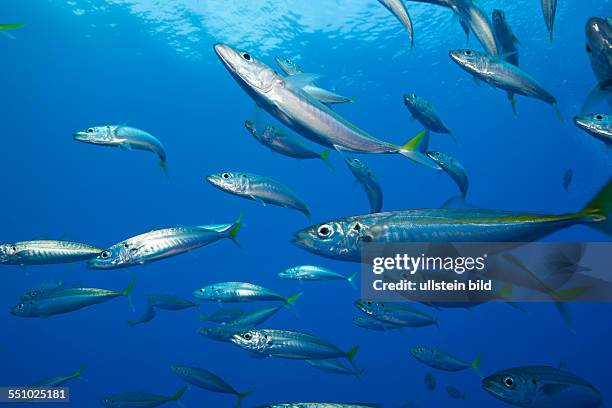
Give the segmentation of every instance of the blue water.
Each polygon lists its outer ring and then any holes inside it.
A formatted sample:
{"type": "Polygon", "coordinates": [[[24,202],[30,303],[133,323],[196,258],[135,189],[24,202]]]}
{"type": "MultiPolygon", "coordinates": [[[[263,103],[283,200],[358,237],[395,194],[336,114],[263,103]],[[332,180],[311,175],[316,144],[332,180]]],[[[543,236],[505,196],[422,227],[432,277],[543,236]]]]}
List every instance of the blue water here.
{"type": "MultiPolygon", "coordinates": [[[[3,145],[0,241],[48,238],[80,241],[105,247],[155,227],[231,222],[244,210],[246,226],[240,235],[241,249],[226,240],[181,256],[140,267],[111,271],[90,271],[80,264],[29,267],[2,266],[0,328],[0,385],[25,385],[50,376],[70,374],[85,362],[84,380],[70,382],[72,406],[93,408],[104,395],[128,390],[172,395],[184,384],[169,371],[169,364],[178,363],[202,367],[219,374],[240,391],[255,390],[244,405],[278,401],[358,401],[383,403],[390,408],[412,400],[418,407],[465,406],[507,407],[480,389],[480,379],[470,370],[458,373],[435,372],[439,387],[432,393],[423,385],[423,376],[432,370],[410,357],[409,348],[417,344],[434,345],[468,360],[483,352],[482,372],[486,375],[511,366],[541,364],[557,366],[562,359],[566,367],[589,381],[601,391],[606,405],[612,398],[609,370],[612,359],[610,304],[573,304],[575,328],[567,328],[551,304],[530,304],[525,314],[503,304],[487,304],[471,311],[422,309],[438,318],[441,326],[389,333],[369,332],[352,325],[351,318],[360,314],[352,303],[359,295],[343,282],[300,283],[278,279],[277,272],[290,266],[316,263],[349,275],[359,266],[319,258],[290,244],[293,232],[311,224],[302,214],[224,194],[205,182],[206,174],[227,170],[241,170],[271,176],[291,186],[312,208],[312,222],[368,212],[368,201],[337,153],[332,155],[335,172],[319,161],[298,161],[269,152],[246,132],[242,122],[255,114],[253,104],[226,71],[211,48],[215,42],[227,42],[272,65],[275,54],[296,57],[305,70],[324,74],[320,84],[356,98],[356,103],[336,107],[337,112],[382,139],[402,144],[421,129],[404,108],[401,94],[412,91],[431,100],[459,142],[444,135],[433,135],[431,147],[459,157],[471,176],[468,202],[487,208],[557,212],[579,210],[611,175],[609,150],[570,123],[595,82],[584,47],[584,25],[588,17],[610,14],[612,2],[605,0],[560,0],[554,42],[550,44],[538,1],[480,0],[486,12],[502,7],[520,42],[521,65],[556,95],[565,122],[560,122],[551,106],[519,96],[516,118],[503,92],[475,82],[448,58],[448,50],[465,47],[465,36],[449,11],[426,5],[408,3],[415,26],[415,48],[411,50],[405,31],[376,0],[244,0],[238,1],[206,0],[3,0],[0,11],[3,22],[28,24],[0,37],[2,98],[0,104],[3,145]],[[298,316],[282,310],[265,326],[311,332],[344,348],[361,345],[355,362],[366,370],[362,380],[320,372],[300,361],[251,358],[232,344],[213,342],[199,335],[198,311],[161,312],[148,324],[130,328],[125,322],[144,310],[148,293],[168,293],[189,298],[192,291],[206,284],[227,280],[254,282],[288,295],[304,291],[297,305],[298,316]],[[24,290],[44,280],[58,279],[121,291],[138,271],[139,275],[133,294],[136,314],[122,298],[73,313],[42,319],[22,319],[7,313],[24,290]],[[148,130],[166,145],[170,177],[166,180],[150,153],[99,147],[73,142],[70,134],[90,126],[122,123],[148,130]],[[452,400],[443,389],[450,384],[469,394],[465,401],[452,400]],[[563,191],[562,176],[569,167],[575,172],[569,192],[563,191]]],[[[384,210],[439,206],[457,192],[452,180],[398,156],[362,156],[381,181],[385,196],[384,210]]],[[[193,388],[181,399],[186,407],[231,407],[234,397],[193,388]]],[[[549,240],[589,241],[609,238],[586,227],[578,226],[550,235],[549,240]]],[[[202,313],[214,312],[216,304],[205,304],[202,313]]],[[[471,37],[469,47],[481,48],[471,37]]]]}

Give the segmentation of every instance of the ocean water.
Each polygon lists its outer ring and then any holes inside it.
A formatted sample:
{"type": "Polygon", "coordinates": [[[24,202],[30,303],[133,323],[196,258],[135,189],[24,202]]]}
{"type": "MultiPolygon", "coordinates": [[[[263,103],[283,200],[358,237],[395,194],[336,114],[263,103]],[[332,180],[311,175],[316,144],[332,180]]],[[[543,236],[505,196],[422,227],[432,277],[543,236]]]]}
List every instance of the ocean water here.
{"type": "MultiPolygon", "coordinates": [[[[155,227],[232,222],[243,211],[246,226],[239,235],[240,249],[227,239],[184,255],[142,266],[108,271],[88,270],[83,263],[31,267],[3,266],[0,290],[0,385],[28,385],[48,376],[67,375],[86,363],[83,379],[70,382],[72,407],[95,407],[108,393],[140,391],[172,395],[185,384],[168,369],[174,363],[203,367],[220,375],[239,391],[254,390],[243,406],[279,401],[377,402],[393,408],[410,401],[417,407],[507,407],[481,389],[481,380],[470,370],[457,373],[436,372],[412,358],[408,349],[417,344],[433,345],[468,360],[483,352],[482,374],[520,365],[563,365],[600,389],[606,407],[612,397],[609,369],[612,360],[610,304],[573,304],[574,328],[567,328],[552,304],[529,304],[525,314],[502,303],[484,305],[472,310],[440,310],[417,306],[438,319],[441,326],[395,332],[370,332],[352,325],[351,318],[360,314],[352,302],[360,296],[345,282],[300,283],[278,279],[277,272],[298,264],[320,264],[347,275],[360,266],[321,258],[289,243],[294,232],[312,223],[369,211],[368,200],[336,152],[331,155],[334,171],[319,161],[298,161],[272,153],[253,139],[242,124],[256,114],[252,100],[239,88],[213,52],[212,45],[220,41],[245,50],[272,66],[276,55],[293,57],[309,72],[323,74],[319,84],[355,98],[356,103],[337,106],[336,111],[380,139],[402,144],[422,129],[403,106],[402,94],[414,92],[431,100],[459,142],[446,135],[433,134],[430,147],[452,154],[464,164],[470,176],[469,203],[485,208],[555,212],[579,210],[611,176],[610,149],[575,127],[571,120],[596,82],[585,50],[584,25],[589,17],[611,15],[611,0],[560,0],[552,45],[549,40],[538,0],[479,0],[484,11],[502,8],[520,41],[521,65],[557,97],[564,122],[549,105],[519,96],[515,117],[503,92],[476,82],[449,59],[448,50],[466,47],[466,39],[452,12],[433,6],[407,2],[415,27],[415,49],[410,48],[408,37],[394,17],[375,0],[106,0],[3,0],[0,9],[3,22],[27,24],[0,37],[2,98],[0,104],[3,147],[0,240],[4,242],[42,238],[75,240],[105,247],[155,227]],[[214,342],[199,335],[198,310],[160,311],[152,322],[131,328],[125,323],[143,311],[148,293],[166,293],[189,298],[196,288],[219,281],[250,281],[289,295],[304,291],[293,312],[281,310],[264,327],[310,332],[345,349],[360,345],[355,363],[366,371],[361,379],[320,372],[300,361],[252,358],[232,344],[214,342]],[[23,291],[45,280],[60,279],[67,283],[122,290],[138,274],[133,296],[135,313],[123,297],[79,311],[43,319],[19,319],[8,312],[23,291]],[[313,212],[310,221],[301,213],[229,196],[205,182],[207,173],[238,170],[270,176],[288,185],[301,196],[313,212]],[[151,153],[98,147],[72,141],[72,134],[89,126],[122,123],[144,129],[159,138],[167,149],[169,177],[165,178],[151,153]],[[466,401],[452,400],[443,389],[450,384],[467,393],[466,401]],[[433,371],[439,382],[435,392],[425,389],[423,375],[433,371]],[[570,167],[575,174],[568,193],[563,189],[562,176],[570,167]]],[[[437,207],[458,192],[451,179],[397,155],[361,156],[377,176],[384,191],[384,210],[437,207]]],[[[192,388],[181,399],[186,407],[234,407],[234,397],[192,388]]],[[[598,241],[610,238],[585,226],[575,226],[546,237],[552,241],[598,241]]],[[[205,303],[200,312],[209,314],[219,306],[205,303]]],[[[468,47],[481,49],[473,35],[468,47]]]]}

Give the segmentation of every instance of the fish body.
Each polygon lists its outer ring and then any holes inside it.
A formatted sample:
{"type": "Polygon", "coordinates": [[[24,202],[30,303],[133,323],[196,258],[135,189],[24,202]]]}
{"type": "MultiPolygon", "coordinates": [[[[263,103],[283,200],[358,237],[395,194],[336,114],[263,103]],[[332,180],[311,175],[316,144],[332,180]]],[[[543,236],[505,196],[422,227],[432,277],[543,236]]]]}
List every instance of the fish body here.
{"type": "Polygon", "coordinates": [[[431,373],[427,373],[424,377],[424,382],[426,386],[426,388],[432,391],[436,389],[437,383],[436,377],[432,374],[431,373]]]}
{"type": "Polygon", "coordinates": [[[434,318],[411,307],[404,303],[388,302],[377,302],[366,300],[356,300],[355,305],[364,313],[370,317],[392,325],[404,327],[421,327],[438,324],[434,318]]]}
{"type": "Polygon", "coordinates": [[[28,266],[29,265],[38,265],[77,262],[87,260],[96,257],[103,250],[86,244],[68,241],[50,240],[34,240],[32,241],[24,241],[12,243],[6,243],[0,244],[0,264],[28,266]]]}
{"type": "Polygon", "coordinates": [[[349,276],[342,275],[327,268],[319,266],[307,265],[303,265],[301,266],[292,267],[283,271],[278,274],[279,277],[285,279],[308,281],[337,280],[344,280],[348,282],[354,287],[353,281],[357,274],[357,272],[349,276]]]}
{"type": "Polygon", "coordinates": [[[446,389],[447,393],[451,398],[456,399],[466,399],[467,395],[467,394],[453,386],[447,386],[446,389]]]}
{"type": "Polygon", "coordinates": [[[438,168],[430,160],[420,161],[422,156],[413,157],[415,152],[410,147],[396,145],[376,139],[361,129],[341,117],[328,107],[303,91],[300,87],[292,86],[289,78],[283,78],[268,66],[257,60],[250,53],[243,51],[239,52],[224,44],[216,44],[214,48],[218,56],[233,77],[254,102],[286,126],[301,135],[321,145],[339,150],[364,153],[395,154],[401,154],[429,167],[438,168]]]}
{"type": "Polygon", "coordinates": [[[226,323],[228,325],[242,327],[256,327],[262,324],[279,311],[285,307],[285,305],[278,305],[280,306],[271,307],[253,311],[252,312],[248,312],[237,318],[226,323]]]}
{"type": "Polygon", "coordinates": [[[429,347],[421,346],[417,346],[410,349],[410,352],[417,360],[433,368],[436,368],[445,371],[455,372],[464,370],[468,368],[477,368],[480,362],[480,355],[471,363],[451,355],[443,351],[429,347]]]}
{"type": "Polygon", "coordinates": [[[549,33],[550,41],[552,44],[553,36],[553,32],[556,13],[557,4],[557,0],[541,0],[541,5],[544,18],[547,29],[549,33]]]}
{"type": "Polygon", "coordinates": [[[199,307],[199,304],[191,301],[174,296],[170,295],[160,294],[152,294],[148,296],[149,303],[150,305],[159,309],[172,310],[181,310],[194,307],[196,308],[199,307]]]}
{"type": "Polygon", "coordinates": [[[327,360],[305,360],[309,365],[322,371],[324,371],[338,374],[351,375],[358,377],[363,374],[363,370],[358,370],[351,366],[344,364],[342,361],[334,359],[329,359],[327,360]]]}
{"type": "Polygon", "coordinates": [[[405,94],[403,97],[405,106],[406,106],[412,116],[420,122],[426,128],[433,132],[438,133],[450,134],[451,130],[444,124],[431,103],[431,102],[415,94],[405,94]]]}
{"type": "Polygon", "coordinates": [[[61,376],[53,377],[42,380],[30,385],[30,387],[35,388],[45,388],[60,387],[68,381],[72,379],[81,377],[83,371],[85,367],[83,363],[78,370],[72,374],[65,376],[61,376]]]}
{"type": "Polygon", "coordinates": [[[212,185],[221,190],[237,196],[250,199],[265,204],[270,204],[287,208],[294,209],[301,212],[306,216],[310,216],[310,211],[307,206],[300,197],[285,185],[271,178],[255,174],[238,172],[222,172],[209,175],[207,179],[212,185]]]}
{"type": "Polygon", "coordinates": [[[105,289],[91,288],[71,288],[59,289],[44,297],[25,301],[16,305],[11,311],[12,314],[19,317],[43,317],[75,311],[86,307],[105,302],[114,298],[121,296],[129,296],[135,282],[134,278],[124,291],[114,291],[105,289]]]}
{"type": "Polygon", "coordinates": [[[427,154],[430,158],[438,163],[438,164],[451,178],[455,182],[461,193],[464,199],[467,194],[469,182],[467,174],[464,167],[458,160],[447,154],[437,151],[428,151],[427,154]]]}
{"type": "Polygon", "coordinates": [[[498,57],[492,57],[479,52],[467,49],[453,50],[449,54],[452,60],[456,62],[460,67],[477,78],[489,84],[494,87],[516,94],[538,99],[554,106],[557,104],[556,98],[550,93],[534,78],[520,68],[498,57]]]}
{"type": "Polygon", "coordinates": [[[350,170],[353,174],[366,193],[370,204],[370,209],[373,214],[381,211],[383,202],[383,195],[382,190],[374,175],[366,164],[356,158],[346,156],[345,161],[350,170]]]}
{"type": "Polygon", "coordinates": [[[153,408],[172,401],[178,401],[187,389],[187,387],[184,387],[172,396],[163,396],[152,394],[137,392],[128,392],[113,394],[103,398],[100,403],[107,408],[153,408]]]}
{"type": "Polygon", "coordinates": [[[171,371],[180,378],[188,383],[198,387],[204,389],[214,392],[229,394],[234,395],[239,398],[237,406],[239,407],[243,398],[251,394],[251,392],[238,392],[229,384],[219,376],[205,369],[182,365],[171,365],[171,371]]]}
{"type": "Polygon", "coordinates": [[[402,0],[379,0],[379,2],[393,14],[400,22],[404,27],[408,33],[410,40],[412,46],[414,46],[414,36],[413,25],[409,14],[405,5],[402,0]]]}
{"type": "Polygon", "coordinates": [[[586,25],[586,40],[587,42],[586,49],[589,56],[593,71],[599,82],[604,86],[612,86],[612,23],[608,20],[596,17],[589,19],[586,25]]]}
{"type": "Polygon", "coordinates": [[[368,330],[378,331],[401,330],[403,326],[400,326],[383,322],[383,321],[367,316],[360,316],[354,317],[352,319],[353,324],[368,330]]]}
{"type": "Polygon", "coordinates": [[[114,245],[102,252],[95,258],[90,260],[87,265],[89,269],[115,269],[144,264],[185,253],[225,238],[229,238],[235,241],[237,235],[242,225],[241,216],[233,224],[219,224],[190,227],[178,227],[155,230],[130,238],[114,245]]]}
{"type": "Polygon", "coordinates": [[[600,114],[588,114],[574,117],[574,121],[575,125],[592,136],[605,143],[609,146],[612,144],[612,115],[600,114]]]}
{"type": "Polygon", "coordinates": [[[279,129],[272,125],[268,125],[261,131],[257,131],[254,122],[247,120],[245,124],[246,129],[262,144],[272,150],[288,157],[299,159],[321,159],[329,165],[327,159],[331,151],[327,150],[320,153],[312,150],[301,141],[297,136],[279,129]]]}
{"type": "Polygon", "coordinates": [[[523,366],[500,371],[483,379],[482,387],[495,397],[509,404],[527,408],[597,408],[602,406],[602,396],[598,390],[585,380],[570,372],[561,369],[545,366],[523,366]]]}
{"type": "Polygon", "coordinates": [[[91,127],[73,134],[74,140],[86,143],[114,147],[119,147],[128,150],[143,150],[152,152],[158,156],[160,165],[164,168],[166,161],[166,152],[161,142],[155,137],[149,133],[143,130],[123,125],[108,125],[102,126],[91,127]]]}
{"type": "Polygon", "coordinates": [[[436,209],[420,209],[352,216],[333,220],[311,226],[295,233],[294,244],[317,255],[334,259],[355,262],[361,262],[362,243],[427,242],[529,242],[537,240],[555,231],[577,224],[587,224],[608,234],[612,233],[612,226],[608,218],[612,208],[612,181],[605,186],[584,209],[576,212],[557,215],[493,210],[448,208],[436,209]]]}
{"type": "Polygon", "coordinates": [[[499,48],[500,54],[507,61],[513,65],[519,66],[519,58],[517,46],[519,42],[507,21],[503,10],[495,9],[492,15],[493,27],[496,40],[499,48]]]}
{"type": "Polygon", "coordinates": [[[311,360],[341,358],[347,358],[351,363],[358,349],[357,346],[346,352],[341,350],[336,346],[326,341],[309,334],[286,330],[253,329],[234,334],[231,339],[232,343],[248,351],[258,354],[277,358],[311,360]]]}
{"type": "Polygon", "coordinates": [[[244,310],[234,307],[219,307],[216,311],[212,313],[208,316],[200,316],[200,321],[208,321],[216,323],[227,323],[236,319],[237,319],[245,314],[244,310]]]}
{"type": "Polygon", "coordinates": [[[242,302],[265,301],[281,301],[290,304],[296,301],[301,294],[288,297],[283,296],[271,290],[261,286],[244,282],[222,282],[203,287],[193,292],[193,296],[198,299],[206,301],[229,302],[242,302]]]}
{"type": "Polygon", "coordinates": [[[47,281],[29,289],[20,296],[21,300],[27,301],[27,300],[44,297],[50,294],[55,291],[63,288],[63,281],[47,281]]]}

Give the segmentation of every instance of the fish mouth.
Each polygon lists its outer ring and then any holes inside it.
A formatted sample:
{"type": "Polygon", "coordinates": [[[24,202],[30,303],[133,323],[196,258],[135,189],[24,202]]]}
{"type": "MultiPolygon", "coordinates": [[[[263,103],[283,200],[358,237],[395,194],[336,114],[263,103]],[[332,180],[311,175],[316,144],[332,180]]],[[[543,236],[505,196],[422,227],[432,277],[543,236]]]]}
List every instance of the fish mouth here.
{"type": "Polygon", "coordinates": [[[449,57],[455,62],[462,65],[463,61],[461,57],[461,52],[456,50],[454,50],[449,52],[449,57]]]}
{"type": "Polygon", "coordinates": [[[230,67],[230,64],[228,58],[232,51],[231,47],[221,43],[216,43],[213,47],[215,52],[220,60],[227,66],[230,67]]]}
{"type": "Polygon", "coordinates": [[[293,244],[301,247],[308,248],[310,247],[310,240],[308,232],[300,231],[294,234],[294,238],[291,241],[293,244]]]}
{"type": "Polygon", "coordinates": [[[77,132],[72,135],[73,136],[73,140],[77,141],[86,142],[87,140],[87,133],[85,132],[77,132]]]}
{"type": "Polygon", "coordinates": [[[206,175],[206,180],[211,184],[214,186],[219,187],[221,186],[221,179],[218,175],[212,174],[207,176],[206,175]]]}
{"type": "Polygon", "coordinates": [[[580,128],[585,130],[590,129],[590,121],[586,118],[578,116],[575,116],[573,120],[576,126],[577,126],[580,128]]]}

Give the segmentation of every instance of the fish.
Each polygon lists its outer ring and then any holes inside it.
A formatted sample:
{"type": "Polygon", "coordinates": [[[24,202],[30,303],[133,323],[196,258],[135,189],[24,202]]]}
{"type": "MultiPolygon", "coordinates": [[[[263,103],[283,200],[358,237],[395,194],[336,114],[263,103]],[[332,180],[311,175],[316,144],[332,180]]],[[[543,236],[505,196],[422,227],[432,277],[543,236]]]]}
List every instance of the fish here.
{"type": "Polygon", "coordinates": [[[557,0],[541,0],[541,5],[544,18],[547,29],[549,33],[550,41],[552,44],[553,40],[553,32],[556,12],[557,4],[557,0]]]}
{"type": "Polygon", "coordinates": [[[34,240],[9,243],[4,243],[0,244],[0,264],[26,266],[77,262],[91,259],[100,254],[103,250],[87,244],[69,241],[51,240],[34,240]]]}
{"type": "Polygon", "coordinates": [[[602,395],[595,387],[582,378],[563,369],[546,366],[523,366],[500,371],[483,379],[482,388],[498,399],[512,405],[528,408],[597,408],[602,406],[602,395]]]}
{"type": "Polygon", "coordinates": [[[426,388],[432,391],[436,389],[437,383],[436,377],[432,374],[431,373],[427,373],[424,377],[424,382],[426,386],[426,388]]]}
{"type": "Polygon", "coordinates": [[[158,294],[152,294],[148,296],[149,304],[153,307],[160,309],[169,310],[181,310],[191,308],[198,308],[201,304],[184,299],[170,295],[158,294]]]}
{"type": "Polygon", "coordinates": [[[199,334],[211,340],[223,342],[231,343],[231,337],[237,333],[243,332],[252,328],[253,327],[249,327],[230,325],[220,325],[215,327],[203,328],[199,329],[199,334]]]}
{"type": "Polygon", "coordinates": [[[158,164],[167,175],[166,152],[161,142],[155,137],[146,131],[136,128],[123,125],[107,125],[101,126],[90,127],[82,131],[79,131],[73,134],[73,140],[90,144],[114,147],[118,147],[127,150],[142,150],[149,151],[157,155],[159,159],[158,164]]]}
{"type": "Polygon", "coordinates": [[[256,327],[262,324],[279,311],[285,307],[285,305],[280,305],[273,307],[265,308],[246,313],[239,317],[226,323],[228,325],[236,326],[241,327],[256,327]]]}
{"type": "Polygon", "coordinates": [[[605,143],[608,147],[612,145],[612,115],[603,114],[599,113],[600,114],[592,114],[573,117],[575,125],[590,135],[605,143]]]}
{"type": "Polygon", "coordinates": [[[415,346],[410,349],[410,352],[415,359],[431,367],[445,371],[455,372],[464,370],[468,368],[473,368],[478,374],[478,369],[480,364],[482,355],[478,355],[472,362],[467,362],[459,358],[453,356],[441,350],[424,346],[415,346]]]}
{"type": "Polygon", "coordinates": [[[350,157],[346,157],[345,162],[355,177],[358,183],[362,186],[368,197],[370,205],[370,210],[373,214],[381,211],[383,202],[383,195],[382,190],[376,178],[367,165],[357,158],[350,157]]]}
{"type": "Polygon", "coordinates": [[[467,394],[453,386],[447,386],[446,389],[447,393],[451,398],[458,399],[465,399],[467,398],[467,394]]]}
{"type": "Polygon", "coordinates": [[[201,315],[200,318],[201,321],[208,321],[216,323],[226,323],[234,320],[244,315],[245,313],[242,309],[234,307],[220,307],[214,312],[207,316],[201,315]]]}
{"type": "MultiPolygon", "coordinates": [[[[500,55],[508,62],[513,65],[519,66],[519,56],[517,46],[519,43],[518,39],[507,22],[504,11],[495,8],[492,15],[494,33],[500,51],[500,55]]],[[[514,94],[511,92],[507,92],[508,98],[512,104],[514,113],[516,114],[514,94]]]]}
{"type": "Polygon", "coordinates": [[[245,126],[251,135],[263,145],[267,147],[271,150],[279,153],[288,157],[299,159],[320,159],[327,165],[332,167],[329,161],[330,150],[325,150],[319,153],[311,149],[307,146],[296,136],[290,133],[277,128],[272,125],[266,125],[263,131],[258,132],[253,121],[245,120],[245,126]]]}
{"type": "Polygon", "coordinates": [[[354,125],[302,90],[301,82],[305,82],[304,73],[283,78],[268,66],[245,51],[238,51],[227,45],[218,43],[214,47],[215,52],[231,75],[256,104],[284,125],[306,138],[321,145],[338,150],[347,152],[378,154],[401,154],[421,164],[437,169],[437,165],[422,155],[414,155],[414,140],[402,146],[379,140],[354,125]]]}
{"type": "Polygon", "coordinates": [[[556,215],[549,215],[537,213],[474,209],[443,208],[439,209],[417,209],[346,217],[319,223],[296,232],[292,242],[300,248],[323,257],[351,262],[361,262],[361,251],[364,243],[425,242],[532,242],[556,231],[578,224],[586,224],[607,234],[612,234],[612,220],[609,215],[612,210],[612,180],[608,179],[607,185],[580,211],[556,215]]]}
{"type": "Polygon", "coordinates": [[[47,281],[29,289],[20,296],[20,299],[25,301],[37,298],[44,297],[59,289],[63,289],[63,281],[47,281]]]}
{"type": "Polygon", "coordinates": [[[91,269],[116,269],[145,264],[181,254],[210,244],[222,239],[228,238],[237,244],[237,236],[242,226],[242,213],[235,222],[230,224],[215,224],[191,227],[177,227],[154,230],[128,239],[114,245],[100,253],[96,258],[89,260],[87,267],[91,269]]]}
{"type": "Polygon", "coordinates": [[[285,185],[271,178],[250,173],[236,172],[221,172],[206,176],[207,181],[215,187],[225,192],[238,196],[251,199],[260,203],[274,205],[296,210],[309,217],[311,213],[304,201],[295,193],[285,185]]]}
{"type": "Polygon", "coordinates": [[[355,376],[359,378],[363,374],[364,370],[358,370],[351,366],[346,365],[341,361],[334,359],[330,359],[326,360],[305,360],[309,365],[322,371],[324,371],[338,374],[351,375],[355,376]]]}
{"type": "Polygon", "coordinates": [[[565,171],[563,178],[563,186],[565,191],[568,191],[573,178],[573,170],[570,168],[565,171]]]}
{"type": "Polygon", "coordinates": [[[231,342],[241,348],[253,353],[270,357],[290,359],[313,360],[340,358],[345,358],[354,366],[353,360],[360,347],[356,346],[347,351],[343,351],[336,346],[324,340],[318,338],[310,334],[287,330],[252,329],[237,333],[232,336],[231,342]]]}
{"type": "Polygon", "coordinates": [[[431,102],[422,97],[413,93],[411,94],[404,94],[403,97],[404,103],[411,115],[417,120],[426,128],[435,133],[451,134],[451,130],[444,124],[431,102]]]}
{"type": "Polygon", "coordinates": [[[357,326],[370,330],[377,331],[402,330],[403,326],[386,323],[368,316],[359,316],[352,318],[352,322],[357,326]]]}
{"type": "Polygon", "coordinates": [[[383,406],[379,404],[357,403],[348,403],[326,402],[287,402],[285,403],[276,403],[261,405],[252,408],[378,408],[383,406]]]}
{"type": "Polygon", "coordinates": [[[150,305],[149,304],[143,313],[139,318],[135,319],[128,320],[127,322],[130,326],[134,326],[140,324],[148,322],[154,319],[156,315],[156,311],[154,307],[150,305]]]}
{"type": "Polygon", "coordinates": [[[193,367],[185,365],[171,365],[171,371],[177,376],[188,383],[198,387],[204,389],[214,392],[229,394],[236,396],[238,400],[236,407],[240,407],[243,399],[253,393],[253,391],[240,392],[236,391],[233,387],[217,375],[205,369],[193,367]]]}
{"type": "Polygon", "coordinates": [[[437,320],[431,316],[417,310],[404,303],[396,302],[378,302],[367,300],[358,300],[354,302],[356,307],[368,316],[381,321],[385,323],[397,326],[417,328],[432,325],[438,325],[437,320]]]}
{"type": "Polygon", "coordinates": [[[0,30],[6,30],[13,29],[25,26],[25,24],[22,24],[15,23],[11,24],[0,24],[0,30]]]}
{"type": "Polygon", "coordinates": [[[406,30],[408,34],[410,39],[411,47],[414,47],[414,35],[413,24],[411,18],[405,5],[402,0],[378,0],[381,4],[391,12],[399,21],[406,30]]]}
{"type": "Polygon", "coordinates": [[[278,276],[283,279],[287,279],[305,281],[339,280],[346,280],[355,290],[356,288],[354,281],[358,273],[358,271],[348,276],[343,275],[321,266],[306,265],[302,265],[289,268],[279,273],[278,276]]]}
{"type": "Polygon", "coordinates": [[[288,306],[293,305],[299,298],[302,294],[300,293],[287,297],[281,295],[271,290],[258,285],[242,282],[223,282],[205,286],[193,292],[193,296],[198,299],[206,301],[229,302],[242,302],[265,301],[281,301],[288,306]]]}
{"type": "Polygon", "coordinates": [[[145,408],[151,408],[159,406],[168,402],[177,401],[180,399],[188,387],[186,386],[182,388],[175,394],[171,396],[163,396],[139,392],[126,392],[114,394],[104,397],[101,401],[102,405],[108,408],[128,408],[132,407],[145,408]]]}
{"type": "Polygon", "coordinates": [[[447,173],[456,184],[461,193],[462,199],[466,198],[469,183],[466,171],[463,165],[456,159],[445,153],[437,151],[428,151],[427,154],[432,160],[436,161],[443,171],[447,173]]]}
{"type": "Polygon", "coordinates": [[[116,291],[94,288],[68,288],[54,291],[53,293],[45,297],[26,301],[19,303],[11,309],[11,314],[18,317],[45,317],[75,311],[86,307],[105,302],[114,298],[121,296],[129,297],[132,291],[136,278],[136,276],[130,283],[126,289],[122,291],[116,291]]]}
{"type": "MultiPolygon", "coordinates": [[[[353,103],[355,102],[354,98],[350,98],[325,89],[319,87],[312,84],[306,84],[302,89],[308,94],[324,104],[329,106],[329,105],[345,103],[353,103]]],[[[287,58],[282,58],[277,56],[275,59],[282,71],[289,76],[293,75],[302,74],[303,72],[302,68],[291,60],[287,58]]]]}
{"type": "Polygon", "coordinates": [[[608,103],[612,106],[612,22],[609,18],[605,19],[594,17],[588,20],[586,24],[586,51],[589,57],[592,69],[598,82],[588,96],[584,102],[581,110],[582,114],[590,113],[595,109],[591,106],[595,106],[600,99],[608,99],[608,103]]]}
{"type": "Polygon", "coordinates": [[[53,377],[41,380],[29,386],[35,388],[45,388],[60,387],[70,380],[81,377],[86,365],[83,364],[82,363],[79,369],[73,373],[66,376],[61,376],[53,377]]]}
{"type": "Polygon", "coordinates": [[[451,59],[467,72],[471,74],[477,79],[481,80],[496,88],[498,88],[514,94],[526,96],[543,101],[553,106],[558,114],[557,102],[556,98],[549,92],[534,78],[529,74],[516,66],[499,57],[492,57],[479,52],[467,49],[458,49],[449,52],[451,59]]]}

